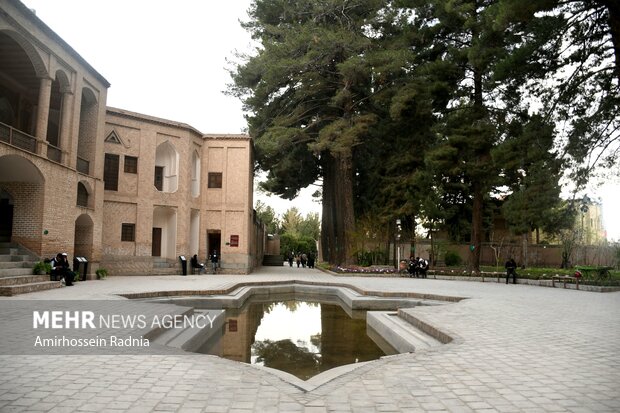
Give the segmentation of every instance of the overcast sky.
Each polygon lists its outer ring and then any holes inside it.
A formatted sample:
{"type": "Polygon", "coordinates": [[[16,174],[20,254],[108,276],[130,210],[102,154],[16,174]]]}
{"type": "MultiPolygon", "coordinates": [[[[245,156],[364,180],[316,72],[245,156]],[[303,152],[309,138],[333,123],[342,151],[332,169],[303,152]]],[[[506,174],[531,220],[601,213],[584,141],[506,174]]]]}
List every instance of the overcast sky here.
{"type": "MultiPolygon", "coordinates": [[[[246,20],[250,0],[211,1],[205,0],[34,0],[21,0],[30,8],[36,10],[36,14],[112,84],[108,92],[108,105],[157,117],[186,123],[205,133],[241,133],[247,130],[240,101],[224,94],[230,80],[227,60],[235,60],[235,52],[251,53],[252,47],[249,35],[240,27],[239,20],[246,20]]],[[[620,241],[620,186],[617,181],[589,194],[602,198],[606,229],[610,238],[620,241]]],[[[304,214],[320,211],[320,205],[311,201],[311,194],[318,188],[309,188],[294,202],[285,202],[274,196],[268,197],[263,194],[255,194],[255,200],[260,199],[280,213],[294,205],[304,214]]]]}

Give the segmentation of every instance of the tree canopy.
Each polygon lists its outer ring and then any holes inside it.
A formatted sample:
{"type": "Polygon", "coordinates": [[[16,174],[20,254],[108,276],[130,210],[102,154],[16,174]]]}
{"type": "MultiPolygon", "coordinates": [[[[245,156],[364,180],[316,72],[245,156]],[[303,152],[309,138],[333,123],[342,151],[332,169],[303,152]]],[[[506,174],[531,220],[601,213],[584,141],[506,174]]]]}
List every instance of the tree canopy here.
{"type": "Polygon", "coordinates": [[[499,210],[517,235],[534,230],[559,231],[563,224],[560,180],[568,167],[577,186],[585,184],[598,164],[618,173],[617,161],[620,148],[620,46],[619,6],[615,0],[544,0],[533,2],[512,0],[339,0],[292,2],[285,0],[254,0],[245,26],[259,45],[254,55],[245,57],[232,71],[233,83],[229,91],[244,100],[250,133],[255,142],[257,167],[268,172],[263,188],[286,198],[294,198],[300,189],[320,180],[322,185],[321,241],[325,259],[339,265],[355,260],[354,236],[357,222],[373,220],[387,228],[398,217],[413,231],[420,222],[430,229],[447,228],[454,238],[471,243],[470,269],[479,270],[480,247],[498,199],[503,206],[499,210]]]}

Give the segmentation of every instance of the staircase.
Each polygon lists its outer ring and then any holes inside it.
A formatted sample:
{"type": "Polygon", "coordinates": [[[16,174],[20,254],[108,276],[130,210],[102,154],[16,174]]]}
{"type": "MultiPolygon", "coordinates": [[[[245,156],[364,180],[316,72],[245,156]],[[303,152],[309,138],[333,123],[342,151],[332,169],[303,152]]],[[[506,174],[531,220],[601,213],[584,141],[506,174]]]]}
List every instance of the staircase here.
{"type": "Polygon", "coordinates": [[[263,262],[263,266],[283,266],[284,261],[284,257],[281,255],[264,255],[263,262]]]}
{"type": "MultiPolygon", "coordinates": [[[[180,264],[177,260],[165,259],[167,258],[154,257],[153,262],[152,275],[177,275],[181,274],[181,269],[180,264]]],[[[188,274],[192,270],[189,268],[190,264],[188,258],[187,266],[188,264],[188,274]]]]}
{"type": "Polygon", "coordinates": [[[33,275],[33,266],[40,260],[36,256],[21,247],[17,244],[5,242],[0,242],[0,296],[11,296],[61,287],[60,281],[49,281],[49,275],[33,275]]]}

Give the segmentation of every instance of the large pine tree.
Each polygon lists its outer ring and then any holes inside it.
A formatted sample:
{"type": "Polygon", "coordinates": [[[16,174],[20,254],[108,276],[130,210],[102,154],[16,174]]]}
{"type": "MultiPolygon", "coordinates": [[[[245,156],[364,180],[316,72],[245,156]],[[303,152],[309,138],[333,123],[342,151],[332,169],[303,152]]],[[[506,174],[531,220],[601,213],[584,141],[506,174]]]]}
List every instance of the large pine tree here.
{"type": "Polygon", "coordinates": [[[376,117],[366,109],[370,89],[371,72],[365,56],[372,43],[369,25],[383,5],[384,1],[370,0],[342,0],[293,2],[285,0],[255,0],[249,12],[250,20],[245,26],[260,45],[255,55],[238,65],[232,73],[234,84],[230,91],[241,97],[248,112],[249,133],[255,140],[257,165],[269,173],[263,188],[286,198],[294,198],[299,190],[321,178],[323,183],[322,244],[323,255],[330,263],[343,264],[354,261],[350,238],[355,229],[353,182],[354,181],[355,147],[363,143],[369,127],[376,121],[376,117]]]}

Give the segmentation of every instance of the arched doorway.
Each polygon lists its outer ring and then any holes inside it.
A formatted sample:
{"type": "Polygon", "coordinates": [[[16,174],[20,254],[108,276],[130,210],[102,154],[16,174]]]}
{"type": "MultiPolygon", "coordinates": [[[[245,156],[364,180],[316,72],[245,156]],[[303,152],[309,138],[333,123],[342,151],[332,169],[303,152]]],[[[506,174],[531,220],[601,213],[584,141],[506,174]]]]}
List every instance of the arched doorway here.
{"type": "Polygon", "coordinates": [[[96,141],[97,127],[98,105],[97,96],[90,88],[84,87],[82,91],[80,103],[80,118],[76,167],[81,172],[87,174],[92,174],[91,165],[95,159],[96,141]]]}
{"type": "Polygon", "coordinates": [[[18,155],[6,155],[0,157],[0,191],[3,199],[2,203],[4,210],[0,214],[5,238],[9,235],[10,241],[21,244],[37,253],[41,253],[41,240],[44,204],[45,180],[39,169],[30,160],[18,155]],[[10,210],[11,216],[5,216],[5,212],[10,210]]]}
{"type": "Polygon", "coordinates": [[[177,212],[175,208],[165,207],[155,207],[153,214],[153,226],[152,249],[152,256],[157,257],[161,257],[170,259],[174,259],[176,254],[177,220],[177,212]]]}
{"type": "Polygon", "coordinates": [[[199,250],[199,245],[200,223],[200,210],[192,209],[190,215],[190,255],[198,254],[199,250]]]}
{"type": "Polygon", "coordinates": [[[88,260],[92,260],[93,240],[93,230],[94,224],[92,218],[87,214],[81,214],[75,221],[74,250],[74,256],[86,257],[88,260]]]}

